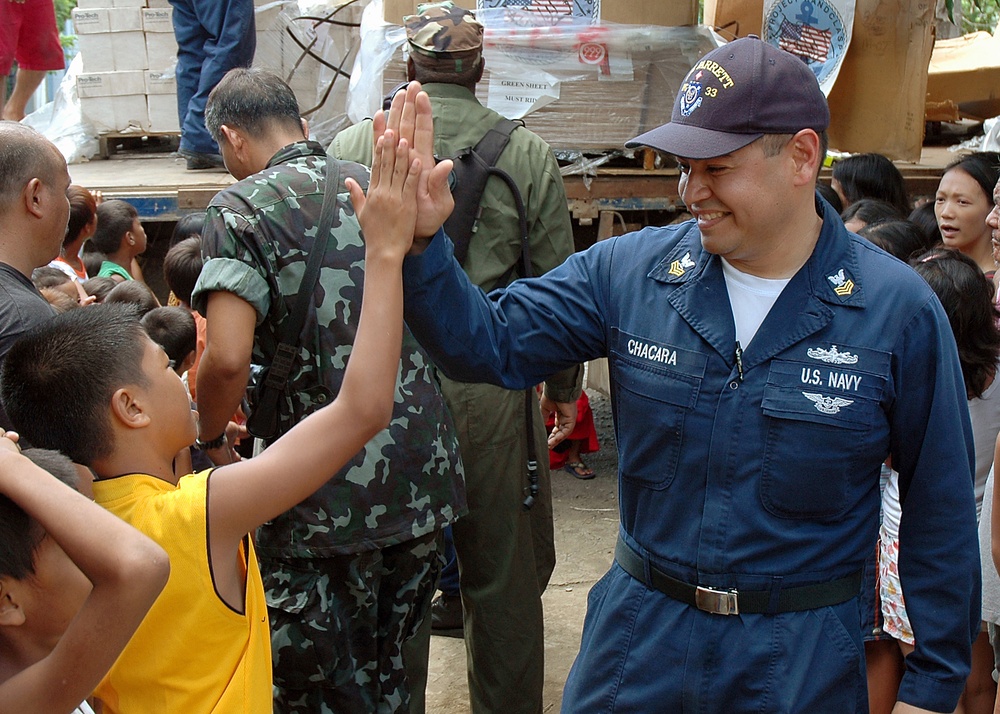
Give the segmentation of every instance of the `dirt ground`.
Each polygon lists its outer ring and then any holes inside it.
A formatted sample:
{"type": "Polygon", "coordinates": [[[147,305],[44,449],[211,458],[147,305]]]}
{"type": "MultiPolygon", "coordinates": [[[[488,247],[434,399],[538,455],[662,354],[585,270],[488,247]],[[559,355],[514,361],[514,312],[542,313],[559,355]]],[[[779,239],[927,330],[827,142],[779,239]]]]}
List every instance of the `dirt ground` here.
{"type": "MultiPolygon", "coordinates": [[[[595,479],[582,481],[563,471],[552,473],[552,484],[557,562],[549,586],[543,597],[546,633],[545,683],[543,697],[543,712],[559,712],[564,683],[578,651],[588,591],[611,565],[618,526],[617,490],[617,459],[609,400],[598,392],[587,390],[601,446],[600,451],[583,457],[597,474],[595,479]]],[[[469,711],[464,640],[435,636],[431,640],[426,711],[430,714],[465,714],[469,711]]]]}

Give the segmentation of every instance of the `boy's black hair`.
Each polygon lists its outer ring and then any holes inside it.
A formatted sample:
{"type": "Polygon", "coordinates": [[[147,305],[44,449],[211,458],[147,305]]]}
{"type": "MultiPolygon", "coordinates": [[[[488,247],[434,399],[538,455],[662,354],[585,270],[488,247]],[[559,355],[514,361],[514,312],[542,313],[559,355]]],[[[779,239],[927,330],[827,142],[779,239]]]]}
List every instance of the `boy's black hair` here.
{"type": "Polygon", "coordinates": [[[32,271],[31,280],[37,289],[56,287],[72,280],[68,274],[56,268],[47,265],[36,268],[32,271]]]}
{"type": "Polygon", "coordinates": [[[169,247],[172,248],[181,242],[191,238],[200,238],[203,229],[206,216],[206,211],[202,211],[186,214],[177,220],[169,241],[169,247]]]}
{"type": "Polygon", "coordinates": [[[144,314],[140,322],[152,340],[162,347],[170,359],[174,361],[175,367],[180,365],[189,354],[195,351],[197,342],[197,330],[194,318],[187,309],[180,307],[158,307],[144,314]]]}
{"type": "Polygon", "coordinates": [[[894,206],[882,200],[868,198],[864,198],[851,203],[841,214],[841,218],[846,223],[854,217],[868,224],[889,220],[901,220],[905,218],[894,206]]]}
{"type": "MultiPolygon", "coordinates": [[[[0,550],[0,577],[8,577],[17,580],[22,580],[34,573],[34,553],[44,535],[44,530],[15,503],[5,496],[0,495],[0,542],[3,546],[0,550]]],[[[23,455],[61,481],[72,488],[77,489],[78,477],[75,467],[69,459],[57,451],[36,448],[24,450],[23,455]]]]}
{"type": "Polygon", "coordinates": [[[190,305],[192,293],[203,267],[200,239],[195,237],[191,237],[180,242],[170,248],[165,256],[163,266],[165,282],[178,299],[186,305],[190,305]]]}
{"type": "Polygon", "coordinates": [[[147,338],[132,305],[96,305],[58,315],[24,334],[13,346],[5,359],[0,377],[0,398],[16,430],[32,444],[61,451],[77,463],[90,466],[97,459],[108,456],[113,448],[109,408],[114,392],[125,385],[143,385],[147,383],[141,366],[147,338]]]}
{"type": "Polygon", "coordinates": [[[935,214],[935,201],[931,200],[912,210],[907,220],[917,225],[922,230],[925,235],[925,246],[928,250],[942,243],[942,238],[935,214]]]}
{"type": "Polygon", "coordinates": [[[88,275],[92,279],[97,277],[103,262],[108,259],[105,254],[95,249],[91,249],[91,241],[84,242],[84,250],[81,258],[88,275]]]}
{"type": "Polygon", "coordinates": [[[832,207],[839,215],[843,210],[843,205],[839,196],[833,188],[829,185],[821,182],[817,182],[816,186],[816,190],[832,207]]]}
{"type": "Polygon", "coordinates": [[[860,229],[858,234],[897,258],[905,262],[917,255],[925,252],[928,248],[924,231],[914,223],[908,220],[889,220],[871,223],[860,229]]]}
{"type": "Polygon", "coordinates": [[[117,285],[116,281],[109,277],[92,277],[82,283],[84,290],[87,294],[96,298],[96,302],[102,303],[107,296],[117,285]]]}
{"type": "Polygon", "coordinates": [[[136,208],[126,201],[115,199],[102,202],[97,208],[97,224],[94,236],[89,241],[92,249],[109,255],[118,251],[125,234],[132,229],[133,223],[138,216],[136,208]]]}
{"type": "Polygon", "coordinates": [[[106,304],[119,303],[131,304],[136,306],[140,317],[160,305],[149,287],[140,281],[128,280],[117,284],[107,293],[102,302],[106,304]]]}

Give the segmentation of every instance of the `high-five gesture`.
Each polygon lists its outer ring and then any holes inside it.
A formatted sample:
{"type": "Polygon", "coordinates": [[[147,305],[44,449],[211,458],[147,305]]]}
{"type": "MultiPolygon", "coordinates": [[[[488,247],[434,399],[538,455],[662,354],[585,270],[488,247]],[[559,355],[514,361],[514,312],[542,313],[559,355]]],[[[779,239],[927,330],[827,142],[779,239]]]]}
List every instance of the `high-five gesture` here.
{"type": "Polygon", "coordinates": [[[414,235],[416,239],[431,238],[450,215],[454,207],[448,179],[452,169],[452,162],[449,158],[436,164],[434,154],[434,136],[433,119],[430,101],[419,82],[414,81],[394,96],[388,114],[380,111],[374,118],[373,134],[377,137],[383,135],[386,130],[390,130],[402,140],[406,140],[421,166],[420,179],[417,189],[417,215],[414,235]]]}

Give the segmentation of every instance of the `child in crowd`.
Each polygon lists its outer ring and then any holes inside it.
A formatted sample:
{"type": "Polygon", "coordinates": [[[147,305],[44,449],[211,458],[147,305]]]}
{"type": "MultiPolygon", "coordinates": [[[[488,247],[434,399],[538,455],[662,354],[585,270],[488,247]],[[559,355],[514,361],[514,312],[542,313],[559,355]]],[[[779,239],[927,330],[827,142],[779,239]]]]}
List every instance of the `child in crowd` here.
{"type": "Polygon", "coordinates": [[[151,290],[145,283],[138,281],[129,281],[119,283],[112,288],[103,299],[104,304],[115,303],[132,304],[136,306],[140,317],[159,306],[159,302],[151,290]]]}
{"type": "Polygon", "coordinates": [[[133,280],[139,277],[133,272],[137,266],[136,257],[145,251],[147,244],[146,235],[135,208],[128,202],[120,200],[108,200],[97,207],[97,227],[88,248],[104,253],[106,257],[97,273],[97,277],[110,277],[118,282],[133,280]]]}
{"type": "Polygon", "coordinates": [[[92,711],[83,703],[113,664],[167,581],[169,566],[165,552],[150,539],[72,489],[76,476],[73,465],[61,454],[35,449],[19,454],[15,434],[9,432],[0,438],[0,621],[0,698],[4,711],[55,714],[92,711]]]}
{"type": "Polygon", "coordinates": [[[190,312],[195,322],[197,334],[194,360],[188,372],[188,383],[193,401],[197,399],[196,387],[198,366],[206,344],[207,322],[190,304],[192,294],[203,267],[200,244],[200,237],[189,237],[173,245],[168,251],[164,259],[163,269],[165,281],[171,292],[171,296],[179,306],[190,312]]]}
{"type": "Polygon", "coordinates": [[[901,213],[890,204],[877,199],[865,198],[848,205],[841,214],[845,227],[852,232],[858,232],[861,228],[874,223],[889,220],[902,220],[906,215],[901,213]]]}
{"type": "Polygon", "coordinates": [[[82,284],[61,269],[54,267],[50,264],[35,269],[32,273],[32,281],[35,286],[57,312],[63,312],[67,309],[93,303],[94,299],[86,293],[82,284]]]}
{"type": "Polygon", "coordinates": [[[918,226],[925,233],[926,239],[925,243],[928,249],[935,247],[942,243],[942,237],[937,222],[935,214],[935,201],[929,200],[913,209],[907,219],[918,226]]]}
{"type": "Polygon", "coordinates": [[[97,200],[93,194],[82,186],[72,184],[67,191],[67,196],[70,202],[70,213],[66,235],[59,255],[48,265],[62,270],[79,283],[88,279],[89,275],[80,254],[84,243],[93,236],[97,225],[97,200]]]}
{"type": "Polygon", "coordinates": [[[82,284],[84,290],[89,296],[94,298],[94,303],[102,303],[110,292],[117,286],[116,282],[110,278],[102,277],[97,277],[89,279],[82,284]]]}
{"type": "Polygon", "coordinates": [[[413,241],[420,160],[410,160],[406,142],[395,143],[389,131],[379,144],[367,199],[353,179],[346,180],[366,239],[365,280],[360,325],[341,389],[331,404],[306,418],[256,458],[177,479],[171,466],[176,453],[196,440],[196,425],[185,390],[162,349],[148,338],[131,309],[109,304],[63,314],[23,336],[7,356],[0,391],[10,418],[34,444],[61,447],[74,461],[89,466],[98,477],[93,485],[96,501],[155,538],[170,554],[172,571],[166,587],[96,693],[108,714],[126,711],[195,714],[202,712],[267,712],[272,706],[270,638],[263,587],[249,533],[313,493],[390,421],[402,338],[402,260],[413,241]]]}
{"type": "Polygon", "coordinates": [[[920,227],[908,220],[888,220],[869,224],[858,231],[860,235],[900,260],[906,262],[917,255],[923,253],[931,247],[927,242],[926,234],[920,227]]]}
{"type": "Polygon", "coordinates": [[[188,310],[178,307],[157,307],[145,313],[140,322],[151,339],[162,347],[171,361],[175,372],[182,378],[194,361],[197,335],[194,318],[188,310]]]}
{"type": "Polygon", "coordinates": [[[911,210],[905,188],[905,182],[901,173],[891,160],[881,154],[867,153],[849,156],[835,162],[832,169],[831,187],[838,193],[845,208],[862,199],[876,199],[887,203],[893,207],[899,218],[904,218],[911,210]]]}
{"type": "MultiPolygon", "coordinates": [[[[180,218],[175,225],[169,243],[168,255],[178,244],[191,240],[198,246],[198,270],[200,274],[201,261],[200,250],[200,241],[205,219],[205,212],[186,214],[180,218]]],[[[167,304],[171,306],[179,306],[182,301],[171,287],[171,290],[167,304]]],[[[167,271],[166,262],[164,268],[165,276],[167,271]]]]}
{"type": "MultiPolygon", "coordinates": [[[[156,307],[141,317],[141,324],[151,339],[163,348],[171,362],[174,370],[182,380],[188,391],[188,396],[192,409],[196,408],[190,394],[188,371],[194,360],[196,343],[196,326],[190,311],[177,307],[156,307]]],[[[211,468],[213,464],[202,451],[192,447],[184,447],[174,461],[174,471],[178,478],[193,472],[211,468]]]]}
{"type": "Polygon", "coordinates": [[[108,258],[105,254],[95,250],[90,249],[90,243],[87,243],[84,251],[81,257],[85,269],[88,275],[93,276],[97,276],[103,264],[108,258]]]}

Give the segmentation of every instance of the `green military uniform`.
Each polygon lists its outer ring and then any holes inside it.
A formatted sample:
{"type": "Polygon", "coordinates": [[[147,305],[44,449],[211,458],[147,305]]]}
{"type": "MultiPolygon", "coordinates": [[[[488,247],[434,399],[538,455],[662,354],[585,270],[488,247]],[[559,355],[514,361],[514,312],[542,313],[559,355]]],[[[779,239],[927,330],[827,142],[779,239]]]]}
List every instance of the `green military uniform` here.
{"type": "MultiPolygon", "coordinates": [[[[408,694],[399,650],[427,612],[439,569],[438,536],[441,529],[466,511],[462,472],[454,428],[432,374],[431,366],[409,332],[405,330],[392,422],[322,488],[299,505],[260,528],[256,541],[271,619],[277,712],[408,711],[408,694]]],[[[220,192],[210,204],[201,240],[206,260],[191,303],[202,311],[209,292],[230,291],[257,309],[257,324],[252,357],[254,364],[270,364],[282,325],[293,307],[321,213],[328,157],[320,144],[304,141],[286,146],[271,159],[266,169],[220,192]]],[[[337,189],[339,218],[334,222],[315,294],[300,339],[300,357],[291,374],[280,421],[282,433],[337,394],[353,344],[362,300],[365,250],[360,229],[342,180],[337,189]]],[[[344,162],[341,173],[367,185],[367,170],[344,162]]]]}
{"type": "MultiPolygon", "coordinates": [[[[473,712],[535,713],[541,710],[544,641],[541,597],[555,563],[548,461],[544,429],[536,403],[532,410],[540,478],[540,494],[532,510],[523,510],[527,454],[524,395],[489,385],[453,382],[441,376],[442,389],[458,429],[466,475],[470,513],[453,526],[465,616],[465,637],[469,660],[469,681],[473,712]]],[[[555,159],[546,142],[524,128],[516,128],[496,165],[513,177],[524,199],[528,220],[532,269],[537,276],[562,263],[573,251],[572,231],[562,179],[555,159]]],[[[509,188],[499,178],[491,177],[481,200],[482,211],[463,266],[474,283],[488,290],[518,276],[510,270],[520,262],[521,250],[517,213],[509,188]]],[[[435,155],[446,157],[474,146],[501,116],[481,105],[468,89],[451,83],[425,84],[434,115],[435,155]]],[[[371,124],[367,120],[336,135],[330,151],[334,156],[360,162],[371,163],[371,124]]],[[[570,370],[547,382],[547,394],[557,401],[574,402],[578,394],[576,370],[570,370]]]]}

